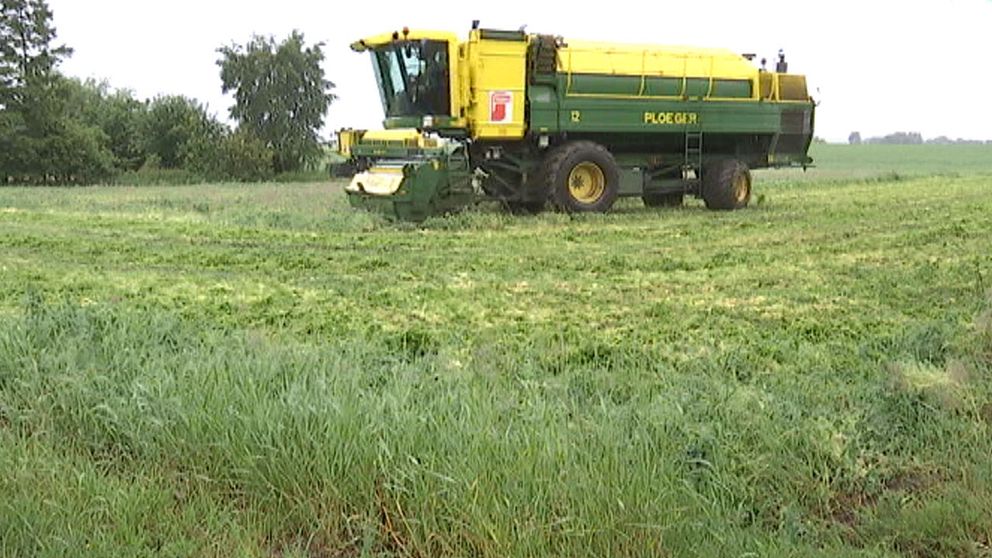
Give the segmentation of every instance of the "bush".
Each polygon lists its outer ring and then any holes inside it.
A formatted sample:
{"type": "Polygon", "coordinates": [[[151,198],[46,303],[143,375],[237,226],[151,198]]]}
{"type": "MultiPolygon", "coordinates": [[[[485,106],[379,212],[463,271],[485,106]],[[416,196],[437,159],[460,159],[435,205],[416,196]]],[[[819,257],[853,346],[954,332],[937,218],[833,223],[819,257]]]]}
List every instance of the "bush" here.
{"type": "Polygon", "coordinates": [[[189,153],[198,149],[206,142],[211,142],[220,138],[226,133],[226,127],[208,114],[205,108],[196,101],[180,96],[158,97],[150,103],[146,119],[144,132],[146,153],[157,157],[162,168],[179,168],[186,165],[189,153]]]}
{"type": "Polygon", "coordinates": [[[244,182],[267,180],[273,176],[273,151],[258,138],[247,132],[239,130],[233,133],[227,133],[218,138],[203,136],[194,139],[187,144],[185,155],[185,166],[194,172],[215,180],[230,180],[244,182]]]}
{"type": "Polygon", "coordinates": [[[248,132],[240,130],[225,137],[220,143],[218,158],[220,169],[225,178],[246,182],[266,180],[272,177],[274,173],[274,151],[270,148],[260,139],[248,132]]]}
{"type": "Polygon", "coordinates": [[[106,135],[105,145],[113,155],[115,171],[135,171],[142,166],[146,159],[145,142],[146,119],[148,112],[148,104],[135,98],[130,90],[112,90],[108,83],[91,80],[82,81],[72,78],[63,80],[67,93],[66,113],[69,117],[98,128],[106,135]]]}

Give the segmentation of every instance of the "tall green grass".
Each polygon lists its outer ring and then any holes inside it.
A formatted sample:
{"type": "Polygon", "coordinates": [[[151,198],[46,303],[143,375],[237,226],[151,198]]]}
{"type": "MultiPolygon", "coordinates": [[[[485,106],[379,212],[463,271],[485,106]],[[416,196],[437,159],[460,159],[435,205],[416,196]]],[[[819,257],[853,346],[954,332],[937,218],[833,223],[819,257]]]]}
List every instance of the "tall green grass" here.
{"type": "Polygon", "coordinates": [[[336,184],[67,189],[0,189],[0,550],[2,556],[549,556],[985,556],[992,543],[992,274],[990,182],[977,173],[957,176],[760,181],[754,208],[730,214],[707,213],[696,200],[679,210],[651,211],[629,202],[608,216],[511,218],[489,206],[415,226],[391,224],[347,208],[336,184]]]}
{"type": "Polygon", "coordinates": [[[456,358],[448,346],[432,346],[420,338],[348,339],[319,344],[277,343],[171,317],[97,306],[51,305],[34,300],[20,317],[6,320],[0,338],[4,429],[1,519],[4,550],[23,553],[177,552],[181,553],[358,552],[410,555],[737,555],[848,554],[865,545],[864,555],[880,555],[903,547],[964,556],[977,551],[992,519],[988,427],[990,334],[951,340],[938,328],[910,331],[882,342],[898,360],[865,357],[879,348],[871,344],[826,347],[815,342],[790,349],[770,338],[738,340],[705,356],[678,359],[664,351],[626,343],[605,347],[575,338],[528,339],[517,345],[462,338],[471,350],[456,358]],[[957,342],[980,351],[957,355],[957,342]],[[217,547],[215,537],[235,543],[233,548],[217,547]]]}

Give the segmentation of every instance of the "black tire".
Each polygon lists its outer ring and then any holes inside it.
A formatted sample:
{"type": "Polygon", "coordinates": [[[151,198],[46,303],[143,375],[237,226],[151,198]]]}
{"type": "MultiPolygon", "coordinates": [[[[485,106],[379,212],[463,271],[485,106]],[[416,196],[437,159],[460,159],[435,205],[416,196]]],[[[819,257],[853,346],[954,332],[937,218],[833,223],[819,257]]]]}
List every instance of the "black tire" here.
{"type": "Polygon", "coordinates": [[[541,179],[550,199],[559,210],[571,213],[592,212],[607,212],[618,198],[620,177],[619,169],[612,155],[601,145],[587,141],[576,141],[557,148],[548,154],[541,169],[541,179]]]}
{"type": "Polygon", "coordinates": [[[746,208],[751,198],[752,180],[750,171],[746,164],[736,159],[723,159],[707,164],[704,168],[702,179],[702,196],[707,208],[713,210],[732,210],[746,208]]]}
{"type": "Polygon", "coordinates": [[[646,207],[679,207],[683,205],[683,195],[680,191],[675,193],[651,194],[646,194],[642,195],[642,199],[646,207]]]}

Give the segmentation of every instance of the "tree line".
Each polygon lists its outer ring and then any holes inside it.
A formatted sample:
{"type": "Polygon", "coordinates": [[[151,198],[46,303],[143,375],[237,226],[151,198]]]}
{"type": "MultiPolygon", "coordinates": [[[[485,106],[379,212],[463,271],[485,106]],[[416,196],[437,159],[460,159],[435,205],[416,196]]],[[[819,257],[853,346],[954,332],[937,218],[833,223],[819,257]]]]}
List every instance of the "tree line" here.
{"type": "Polygon", "coordinates": [[[281,41],[257,35],[244,45],[232,44],[217,50],[222,91],[232,93],[236,102],[229,113],[236,124],[233,128],[209,113],[206,107],[194,99],[178,95],[163,95],[143,101],[126,89],[114,89],[107,83],[62,76],[57,67],[74,52],[66,45],[58,44],[52,13],[45,0],[0,0],[0,184],[88,184],[130,179],[135,181],[264,180],[281,173],[298,173],[314,166],[323,152],[318,132],[334,95],[321,67],[324,58],[322,42],[310,46],[298,31],[281,41]]]}
{"type": "Polygon", "coordinates": [[[941,136],[934,138],[924,139],[921,133],[917,132],[897,132],[878,137],[871,137],[863,139],[859,132],[855,131],[849,135],[848,142],[853,145],[866,144],[909,145],[936,144],[937,145],[971,145],[992,144],[992,140],[982,141],[983,140],[952,139],[945,136],[941,136]]]}

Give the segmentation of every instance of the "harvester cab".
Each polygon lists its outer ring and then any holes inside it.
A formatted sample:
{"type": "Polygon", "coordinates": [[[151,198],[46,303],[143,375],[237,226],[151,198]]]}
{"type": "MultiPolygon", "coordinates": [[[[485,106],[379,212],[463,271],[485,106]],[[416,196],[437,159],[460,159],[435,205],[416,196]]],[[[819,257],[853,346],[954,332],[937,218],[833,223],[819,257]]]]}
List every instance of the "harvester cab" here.
{"type": "Polygon", "coordinates": [[[563,41],[562,37],[473,28],[464,42],[451,32],[403,30],[364,38],[352,44],[352,49],[370,56],[385,116],[383,131],[342,131],[339,140],[357,173],[345,190],[352,205],[415,221],[466,206],[481,198],[498,200],[511,209],[535,212],[550,204],[566,212],[607,212],[619,196],[638,196],[649,206],[680,205],[685,195],[701,196],[710,209],[738,209],[747,206],[751,195],[751,168],[809,165],[808,149],[812,139],[814,105],[807,93],[805,76],[789,74],[783,60],[775,72],[760,71],[747,57],[726,50],[563,41]]]}
{"type": "Polygon", "coordinates": [[[405,28],[403,31],[366,38],[351,44],[355,52],[369,52],[385,115],[384,127],[388,129],[407,128],[454,129],[464,125],[464,119],[457,118],[461,107],[458,91],[458,39],[453,33],[422,31],[412,32],[405,28]]]}
{"type": "Polygon", "coordinates": [[[352,51],[369,52],[385,116],[383,131],[348,131],[338,142],[349,146],[348,156],[356,162],[357,173],[346,190],[353,203],[404,220],[420,221],[431,215],[459,208],[471,203],[476,195],[472,183],[468,158],[461,143],[450,139],[466,136],[458,87],[458,40],[453,33],[405,30],[398,32],[374,36],[352,43],[352,51]]]}

